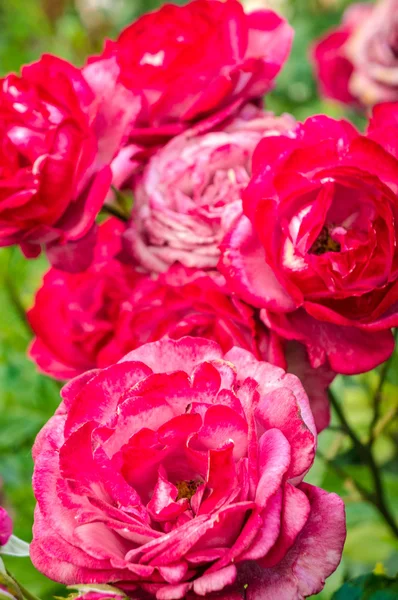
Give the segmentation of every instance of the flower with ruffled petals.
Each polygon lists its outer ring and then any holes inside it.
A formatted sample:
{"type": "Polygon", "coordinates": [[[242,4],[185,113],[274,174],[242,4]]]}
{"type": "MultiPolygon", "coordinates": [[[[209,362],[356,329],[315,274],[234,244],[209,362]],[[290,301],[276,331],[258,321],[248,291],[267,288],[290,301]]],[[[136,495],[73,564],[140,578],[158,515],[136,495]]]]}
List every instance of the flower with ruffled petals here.
{"type": "Polygon", "coordinates": [[[191,130],[173,139],[152,158],[134,190],[135,202],[130,224],[125,234],[125,249],[137,264],[150,271],[159,272],[165,271],[173,262],[178,261],[188,267],[207,269],[216,267],[220,254],[219,245],[232,220],[241,210],[241,193],[250,179],[252,153],[262,137],[287,132],[295,127],[295,119],[289,115],[277,117],[248,104],[234,120],[221,130],[203,134],[191,130]]]}
{"type": "Polygon", "coordinates": [[[313,462],[316,444],[316,432],[307,397],[298,378],[256,358],[246,350],[234,348],[225,354],[216,343],[200,338],[185,337],[177,341],[165,338],[134,350],[116,365],[87,373],[70,382],[62,391],[64,402],[38,436],[34,449],[34,489],[37,500],[31,557],[35,566],[49,577],[64,583],[112,583],[136,596],[164,600],[194,599],[204,596],[211,598],[258,600],[266,593],[269,598],[302,598],[318,592],[340,561],[345,535],[344,507],[339,497],[301,482],[313,462]]]}
{"type": "Polygon", "coordinates": [[[244,215],[238,219],[224,240],[221,268],[234,292],[248,302],[262,309],[262,319],[269,327],[287,339],[300,341],[306,345],[313,367],[328,363],[334,371],[347,374],[359,373],[372,369],[389,357],[395,345],[390,329],[398,324],[398,160],[375,141],[358,133],[350,123],[320,116],[309,119],[297,129],[294,136],[269,137],[259,145],[254,157],[254,175],[243,197],[244,215]]]}
{"type": "Polygon", "coordinates": [[[286,21],[271,10],[259,10],[246,15],[238,0],[195,0],[182,7],[167,3],[158,10],[145,15],[129,26],[121,33],[116,42],[108,42],[101,57],[116,57],[121,70],[120,80],[136,94],[142,98],[142,110],[132,124],[130,141],[141,146],[152,147],[165,142],[199,121],[203,130],[210,128],[238,110],[242,104],[252,99],[260,99],[270,88],[289,54],[293,35],[293,31],[286,21]]]}
{"type": "Polygon", "coordinates": [[[0,143],[0,246],[19,244],[28,257],[38,256],[42,245],[46,247],[50,260],[62,268],[74,271],[84,269],[91,260],[95,237],[95,220],[110,186],[112,175],[109,165],[121,145],[127,124],[139,108],[139,99],[117,82],[119,69],[114,59],[103,60],[100,71],[97,65],[90,65],[82,71],[55,56],[45,55],[37,62],[23,67],[21,76],[9,75],[0,81],[0,143]]]}

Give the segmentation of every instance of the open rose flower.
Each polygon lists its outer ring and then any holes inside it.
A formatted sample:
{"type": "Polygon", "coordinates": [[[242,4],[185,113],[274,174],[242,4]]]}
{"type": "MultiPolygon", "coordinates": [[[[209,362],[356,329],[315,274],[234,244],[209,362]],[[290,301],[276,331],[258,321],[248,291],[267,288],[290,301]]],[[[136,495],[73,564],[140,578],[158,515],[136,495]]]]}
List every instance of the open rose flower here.
{"type": "Polygon", "coordinates": [[[326,390],[335,375],[329,368],[311,369],[305,349],[300,343],[284,341],[267,329],[254,309],[229,293],[223,276],[216,272],[205,272],[176,265],[157,277],[150,277],[134,271],[130,266],[121,264],[116,257],[120,249],[120,237],[123,227],[112,219],[101,226],[95,259],[90,269],[83,273],[72,274],[52,269],[45,275],[43,284],[37,294],[34,306],[28,313],[28,320],[36,336],[30,349],[30,355],[40,369],[52,377],[68,379],[81,374],[90,369],[106,367],[118,361],[128,352],[145,343],[159,340],[163,336],[178,339],[187,335],[206,338],[218,342],[225,353],[235,345],[249,350],[259,359],[266,360],[298,375],[309,395],[316,424],[319,431],[328,425],[330,417],[326,390]]]}
{"type": "Polygon", "coordinates": [[[363,3],[354,4],[347,9],[341,26],[327,33],[317,44],[314,49],[314,59],[321,92],[326,96],[348,104],[373,105],[380,102],[398,100],[398,0],[381,0],[375,5],[363,3]]]}
{"type": "Polygon", "coordinates": [[[111,367],[87,373],[69,383],[63,390],[64,403],[38,436],[34,449],[34,488],[37,501],[31,556],[35,566],[47,576],[63,583],[113,583],[136,598],[164,600],[193,599],[201,597],[242,600],[303,598],[319,591],[340,560],[345,534],[344,509],[340,497],[301,482],[314,460],[316,434],[308,399],[298,378],[257,359],[246,350],[235,348],[225,354],[215,342],[187,337],[177,341],[166,339],[142,346],[111,367]]]}
{"type": "Polygon", "coordinates": [[[1,141],[0,166],[0,247],[19,243],[27,256],[37,256],[42,246],[46,246],[51,261],[64,269],[77,270],[84,268],[90,261],[94,237],[94,221],[108,191],[112,175],[109,165],[121,145],[125,127],[138,109],[138,100],[116,80],[119,72],[115,59],[103,60],[101,69],[92,64],[82,71],[62,60],[45,54],[38,62],[23,67],[21,76],[9,75],[0,81],[0,135],[1,141]]]}
{"type": "Polygon", "coordinates": [[[398,160],[374,141],[360,135],[349,123],[320,116],[308,120],[296,130],[295,137],[270,137],[259,145],[254,157],[252,180],[242,197],[245,214],[237,220],[223,242],[223,256],[220,267],[229,281],[231,289],[248,302],[263,309],[261,313],[264,322],[283,337],[300,341],[307,346],[312,366],[328,363],[334,371],[349,374],[370,370],[388,358],[395,346],[390,328],[398,325],[398,160]]]}
{"type": "Polygon", "coordinates": [[[272,83],[289,54],[293,32],[289,25],[271,10],[260,10],[247,15],[238,0],[195,0],[184,6],[164,5],[159,10],[143,16],[124,30],[116,41],[107,43],[103,57],[115,56],[121,69],[121,81],[142,99],[142,109],[133,124],[130,136],[131,142],[145,146],[155,146],[178,134],[191,125],[201,121],[203,128],[208,128],[234,112],[247,100],[260,98],[272,87],[272,83]]]}
{"type": "Polygon", "coordinates": [[[289,114],[277,118],[271,113],[266,113],[248,104],[241,113],[224,130],[198,135],[193,130],[173,139],[151,159],[134,191],[135,201],[131,222],[125,235],[125,249],[140,266],[155,272],[165,271],[172,262],[178,261],[186,266],[206,269],[216,267],[220,254],[219,245],[233,217],[241,211],[241,193],[250,179],[251,160],[254,149],[263,136],[286,132],[295,127],[295,120],[289,114]]]}
{"type": "Polygon", "coordinates": [[[0,506],[0,546],[4,546],[8,541],[11,536],[12,532],[12,521],[6,510],[0,506]]]}
{"type": "Polygon", "coordinates": [[[78,273],[71,273],[52,268],[44,276],[43,284],[37,294],[34,307],[27,313],[28,320],[36,336],[30,350],[30,355],[44,372],[61,379],[68,379],[95,367],[102,367],[117,361],[134,346],[126,345],[132,334],[137,341],[137,336],[129,325],[128,319],[134,319],[128,300],[134,287],[143,276],[131,267],[120,262],[116,257],[121,248],[120,237],[124,227],[122,223],[115,219],[110,219],[100,227],[93,261],[88,270],[78,273]]]}

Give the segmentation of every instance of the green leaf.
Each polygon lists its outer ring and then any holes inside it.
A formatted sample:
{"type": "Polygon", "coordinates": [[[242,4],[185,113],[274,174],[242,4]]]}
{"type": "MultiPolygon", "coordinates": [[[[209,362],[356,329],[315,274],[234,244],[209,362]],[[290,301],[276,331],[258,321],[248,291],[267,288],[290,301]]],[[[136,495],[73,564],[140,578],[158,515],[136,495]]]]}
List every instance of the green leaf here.
{"type": "Polygon", "coordinates": [[[0,553],[5,555],[19,557],[29,557],[29,544],[14,535],[12,535],[6,544],[0,548],[0,553]]]}
{"type": "Polygon", "coordinates": [[[385,576],[376,575],[371,573],[352,580],[344,584],[332,597],[333,600],[396,600],[398,596],[398,582],[397,578],[393,579],[385,576]]]}

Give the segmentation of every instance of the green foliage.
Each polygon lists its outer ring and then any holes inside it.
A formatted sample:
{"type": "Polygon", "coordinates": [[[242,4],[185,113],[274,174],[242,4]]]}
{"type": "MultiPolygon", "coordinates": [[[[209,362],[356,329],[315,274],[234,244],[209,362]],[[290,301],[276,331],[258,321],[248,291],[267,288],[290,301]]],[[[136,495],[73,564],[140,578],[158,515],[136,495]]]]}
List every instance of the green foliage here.
{"type": "Polygon", "coordinates": [[[357,578],[344,584],[333,596],[333,600],[395,600],[398,596],[398,580],[371,573],[357,578]]]}
{"type": "MultiPolygon", "coordinates": [[[[23,313],[31,304],[47,264],[45,258],[27,262],[17,249],[2,249],[0,254],[0,475],[3,481],[0,500],[9,508],[14,520],[16,535],[30,542],[34,505],[31,483],[32,469],[31,448],[37,433],[59,405],[59,384],[40,374],[25,355],[32,336],[23,313]]],[[[361,496],[357,485],[372,493],[374,483],[371,474],[334,414],[332,428],[322,433],[319,439],[319,452],[313,468],[307,478],[309,482],[341,495],[346,503],[348,533],[342,563],[317,598],[324,600],[364,599],[387,600],[398,597],[397,584],[384,577],[365,575],[381,561],[387,574],[394,577],[398,569],[398,548],[396,540],[375,507],[361,496]]],[[[120,29],[138,15],[159,5],[159,0],[114,0],[89,19],[82,11],[83,0],[0,0],[0,72],[18,71],[22,64],[36,60],[44,51],[56,54],[82,65],[87,55],[100,51],[105,37],[115,36],[120,29]]],[[[365,120],[359,115],[345,112],[341,106],[319,99],[308,56],[313,40],[331,26],[339,22],[345,2],[337,0],[292,0],[283,4],[296,33],[292,55],[274,90],[267,99],[267,107],[279,114],[288,110],[301,120],[312,114],[325,113],[338,118],[347,117],[363,128],[365,120]]],[[[373,454],[382,475],[386,501],[391,512],[398,509],[398,463],[397,458],[398,424],[398,352],[391,363],[381,394],[379,415],[373,428],[376,440],[373,445],[373,454]]],[[[350,424],[362,443],[368,441],[375,408],[373,402],[382,371],[381,367],[374,372],[353,378],[339,377],[334,385],[334,392],[339,399],[350,424]]],[[[66,589],[50,581],[35,571],[29,560],[5,557],[6,566],[27,589],[45,599],[69,594],[66,589]]]]}

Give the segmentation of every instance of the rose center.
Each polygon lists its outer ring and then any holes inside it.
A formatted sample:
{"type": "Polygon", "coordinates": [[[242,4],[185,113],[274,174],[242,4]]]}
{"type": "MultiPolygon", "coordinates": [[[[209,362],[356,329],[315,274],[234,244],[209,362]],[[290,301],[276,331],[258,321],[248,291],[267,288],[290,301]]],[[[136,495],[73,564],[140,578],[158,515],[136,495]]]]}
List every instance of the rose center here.
{"type": "Polygon", "coordinates": [[[189,480],[184,480],[176,483],[176,488],[177,486],[178,492],[177,501],[181,499],[186,499],[190,500],[196,492],[198,487],[201,485],[201,481],[189,480]]]}
{"type": "Polygon", "coordinates": [[[318,237],[312,245],[309,251],[310,254],[321,255],[328,252],[340,252],[341,248],[341,244],[332,238],[328,229],[325,225],[321,231],[318,237]]]}

